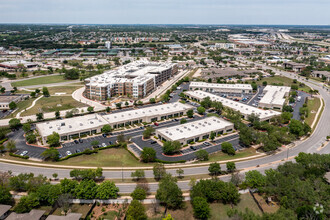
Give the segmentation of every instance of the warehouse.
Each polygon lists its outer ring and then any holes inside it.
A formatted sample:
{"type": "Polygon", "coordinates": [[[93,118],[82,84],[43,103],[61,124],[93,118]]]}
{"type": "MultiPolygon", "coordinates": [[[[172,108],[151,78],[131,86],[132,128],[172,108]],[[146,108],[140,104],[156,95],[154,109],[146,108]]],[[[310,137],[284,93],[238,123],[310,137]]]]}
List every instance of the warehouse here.
{"type": "Polygon", "coordinates": [[[97,114],[90,114],[86,115],[77,117],[51,121],[39,123],[36,124],[36,128],[42,138],[43,143],[45,144],[48,136],[55,132],[60,135],[60,140],[63,141],[88,135],[96,134],[101,132],[102,127],[108,123],[103,117],[97,114]]]}
{"type": "Polygon", "coordinates": [[[187,104],[183,104],[179,102],[174,102],[176,103],[171,103],[144,108],[139,109],[135,110],[127,111],[120,112],[103,116],[106,121],[115,129],[121,127],[144,122],[148,123],[156,121],[163,120],[175,117],[179,117],[185,114],[189,110],[194,107],[187,104]]]}
{"type": "Polygon", "coordinates": [[[261,99],[259,103],[259,107],[273,109],[282,109],[283,106],[285,102],[285,97],[287,97],[289,95],[291,87],[281,86],[277,86],[267,85],[264,89],[263,91],[264,95],[261,99]]]}
{"type": "Polygon", "coordinates": [[[199,141],[199,140],[208,139],[212,131],[217,135],[219,135],[233,131],[234,127],[233,123],[227,121],[213,116],[214,117],[209,117],[196,121],[166,128],[158,129],[156,131],[156,135],[160,140],[167,141],[179,141],[183,145],[199,141]]]}
{"type": "Polygon", "coordinates": [[[201,91],[195,90],[197,91],[189,91],[185,92],[185,94],[188,98],[201,102],[204,98],[209,97],[213,101],[217,101],[221,102],[224,106],[239,112],[243,115],[245,119],[247,119],[249,115],[253,114],[257,115],[260,119],[262,121],[268,120],[275,116],[282,114],[279,112],[274,111],[270,110],[265,110],[261,109],[238,102],[215,95],[207,92],[201,91]]]}
{"type": "Polygon", "coordinates": [[[231,93],[250,94],[253,92],[252,86],[249,84],[220,84],[214,83],[196,82],[191,82],[189,87],[191,91],[192,90],[199,90],[208,92],[212,92],[231,93]]]}

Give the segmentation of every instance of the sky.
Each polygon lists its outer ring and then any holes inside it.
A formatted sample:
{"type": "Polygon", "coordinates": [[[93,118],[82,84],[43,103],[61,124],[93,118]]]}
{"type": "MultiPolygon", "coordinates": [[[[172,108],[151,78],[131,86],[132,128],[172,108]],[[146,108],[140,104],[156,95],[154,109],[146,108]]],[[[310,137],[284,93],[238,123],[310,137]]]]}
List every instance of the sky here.
{"type": "Polygon", "coordinates": [[[306,25],[330,25],[330,0],[0,0],[0,23],[63,23],[86,24],[259,24],[306,25]]]}

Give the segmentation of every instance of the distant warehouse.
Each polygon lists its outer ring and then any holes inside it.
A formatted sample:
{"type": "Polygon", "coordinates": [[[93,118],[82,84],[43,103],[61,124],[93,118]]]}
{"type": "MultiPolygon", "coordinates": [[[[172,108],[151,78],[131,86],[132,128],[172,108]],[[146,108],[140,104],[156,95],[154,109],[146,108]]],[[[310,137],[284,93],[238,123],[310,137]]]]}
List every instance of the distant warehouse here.
{"type": "Polygon", "coordinates": [[[156,135],[160,140],[167,141],[179,141],[183,145],[188,144],[192,142],[196,142],[200,140],[209,138],[211,132],[215,132],[216,135],[218,135],[233,131],[234,127],[233,123],[227,121],[216,117],[208,117],[201,120],[195,121],[188,123],[170,127],[159,129],[156,130],[156,135]]]}
{"type": "Polygon", "coordinates": [[[243,115],[245,119],[247,119],[249,115],[253,114],[257,115],[260,119],[262,121],[268,120],[275,116],[282,114],[279,112],[274,111],[270,110],[265,110],[261,109],[238,102],[215,95],[207,92],[201,91],[195,90],[197,91],[189,91],[185,92],[185,95],[194,100],[198,101],[202,101],[204,98],[209,97],[213,101],[218,101],[222,103],[225,107],[238,111],[243,115]]]}
{"type": "Polygon", "coordinates": [[[249,84],[221,84],[215,83],[195,82],[191,82],[190,85],[190,90],[200,90],[208,92],[213,92],[232,93],[251,94],[253,91],[252,86],[249,84]]]}
{"type": "Polygon", "coordinates": [[[171,103],[133,110],[119,112],[101,116],[102,115],[96,114],[91,114],[77,117],[51,121],[47,122],[37,123],[36,127],[44,143],[46,142],[48,136],[55,132],[59,134],[61,141],[69,140],[74,138],[78,138],[83,136],[97,134],[95,133],[100,133],[103,126],[109,124],[113,128],[118,128],[130,125],[132,125],[144,122],[150,122],[177,117],[184,115],[188,110],[193,109],[193,106],[177,102],[175,103],[171,103]]]}
{"type": "Polygon", "coordinates": [[[283,106],[285,102],[285,98],[283,97],[287,97],[289,95],[291,87],[281,86],[277,86],[267,85],[264,89],[263,91],[264,95],[261,99],[259,103],[259,107],[265,108],[276,109],[282,109],[283,106]]]}

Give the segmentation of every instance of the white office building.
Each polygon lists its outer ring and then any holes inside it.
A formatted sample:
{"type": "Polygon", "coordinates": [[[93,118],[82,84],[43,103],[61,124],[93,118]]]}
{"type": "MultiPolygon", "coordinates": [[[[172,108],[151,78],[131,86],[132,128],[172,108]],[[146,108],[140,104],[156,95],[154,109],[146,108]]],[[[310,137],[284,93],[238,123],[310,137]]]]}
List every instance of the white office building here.
{"type": "Polygon", "coordinates": [[[215,132],[216,135],[227,133],[233,131],[234,127],[233,123],[227,121],[213,116],[214,117],[209,117],[199,120],[188,123],[182,124],[175,126],[159,129],[156,130],[156,135],[160,140],[167,141],[179,141],[183,145],[209,138],[211,132],[215,132]]]}
{"type": "Polygon", "coordinates": [[[252,86],[249,84],[221,84],[215,83],[195,82],[191,82],[189,87],[191,91],[192,90],[199,90],[208,92],[212,92],[231,93],[248,94],[252,94],[253,90],[252,86]]]}
{"type": "Polygon", "coordinates": [[[245,119],[247,119],[249,115],[253,114],[257,115],[260,119],[262,121],[268,120],[275,116],[279,115],[282,113],[276,111],[260,109],[249,105],[238,102],[225,98],[207,92],[196,90],[194,91],[189,91],[185,92],[185,94],[188,98],[201,102],[204,98],[209,97],[213,101],[218,101],[222,103],[225,107],[238,111],[243,115],[245,119]]]}
{"type": "Polygon", "coordinates": [[[261,99],[259,103],[259,107],[273,109],[282,109],[283,105],[285,104],[285,97],[289,96],[289,95],[291,88],[289,87],[283,86],[279,86],[267,85],[264,89],[263,91],[264,95],[261,99]]]}

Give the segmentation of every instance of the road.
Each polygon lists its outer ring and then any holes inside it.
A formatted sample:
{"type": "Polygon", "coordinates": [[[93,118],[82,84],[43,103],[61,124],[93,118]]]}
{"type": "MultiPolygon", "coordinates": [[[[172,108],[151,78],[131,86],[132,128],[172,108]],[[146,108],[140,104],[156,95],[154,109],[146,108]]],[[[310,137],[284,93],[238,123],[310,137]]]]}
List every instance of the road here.
{"type": "MultiPolygon", "coordinates": [[[[329,120],[330,116],[330,96],[328,90],[324,89],[322,84],[317,82],[311,82],[307,81],[301,77],[297,78],[296,74],[280,71],[272,67],[264,66],[268,69],[273,69],[274,72],[291,78],[295,78],[299,81],[319,91],[321,97],[323,98],[325,106],[324,111],[315,130],[307,140],[298,142],[294,148],[292,148],[288,151],[283,151],[279,153],[265,157],[239,162],[236,163],[237,169],[243,169],[250,168],[256,169],[256,166],[260,166],[258,170],[263,170],[275,167],[287,158],[291,158],[295,156],[300,152],[315,153],[313,152],[326,154],[330,153],[330,143],[321,149],[319,148],[329,134],[330,132],[329,120]]],[[[58,173],[59,178],[69,177],[69,169],[49,168],[32,167],[24,165],[11,164],[0,162],[0,169],[4,171],[12,170],[14,174],[25,172],[32,172],[36,174],[43,174],[50,178],[53,173],[58,173]]],[[[110,171],[103,171],[105,178],[119,179],[123,177],[129,179],[132,171],[108,170],[110,171]]],[[[208,166],[200,166],[198,167],[187,167],[183,168],[185,175],[189,175],[208,174],[208,166]]],[[[124,184],[126,185],[121,187],[122,192],[127,192],[135,188],[135,184],[124,184]]],[[[175,175],[176,170],[180,165],[174,166],[166,171],[175,175]]],[[[178,182],[179,186],[183,189],[187,189],[187,182],[178,182]]],[[[151,170],[145,170],[146,177],[153,177],[151,170]]],[[[155,190],[151,188],[153,192],[155,190]]]]}

